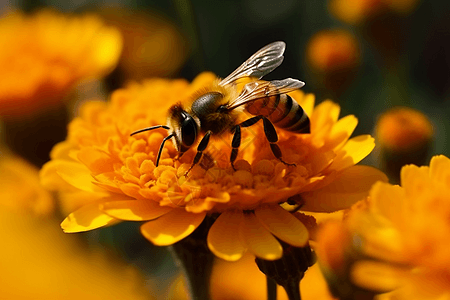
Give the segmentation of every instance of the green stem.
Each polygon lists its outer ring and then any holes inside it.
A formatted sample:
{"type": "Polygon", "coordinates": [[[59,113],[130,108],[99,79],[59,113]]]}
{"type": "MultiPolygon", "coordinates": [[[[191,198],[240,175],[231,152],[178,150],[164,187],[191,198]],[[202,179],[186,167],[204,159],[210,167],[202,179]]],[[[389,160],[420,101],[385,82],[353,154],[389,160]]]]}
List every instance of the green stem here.
{"type": "Polygon", "coordinates": [[[194,248],[189,249],[184,249],[184,243],[178,243],[172,246],[172,252],[178,261],[177,263],[181,268],[185,276],[187,282],[187,286],[191,300],[206,300],[210,299],[209,290],[209,281],[212,269],[212,262],[213,260],[211,256],[204,253],[195,252],[191,252],[194,248]]]}
{"type": "Polygon", "coordinates": [[[272,279],[270,277],[266,276],[267,292],[267,299],[270,300],[276,300],[277,298],[277,286],[276,282],[272,279]]]}
{"type": "Polygon", "coordinates": [[[191,300],[206,300],[210,299],[210,293],[209,289],[213,263],[214,259],[214,255],[210,251],[207,245],[206,239],[209,229],[214,221],[214,217],[207,216],[201,225],[190,235],[184,239],[174,244],[170,249],[177,263],[181,268],[187,280],[187,284],[191,300]]]}

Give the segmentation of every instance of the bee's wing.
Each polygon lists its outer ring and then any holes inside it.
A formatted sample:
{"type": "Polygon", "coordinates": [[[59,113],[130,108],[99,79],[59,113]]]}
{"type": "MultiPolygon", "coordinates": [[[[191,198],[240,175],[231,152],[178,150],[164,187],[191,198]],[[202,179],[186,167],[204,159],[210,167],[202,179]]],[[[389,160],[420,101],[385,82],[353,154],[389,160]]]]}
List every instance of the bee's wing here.
{"type": "Polygon", "coordinates": [[[255,77],[259,79],[272,71],[281,64],[284,58],[283,55],[285,48],[286,44],[282,41],[278,41],[270,44],[264,47],[255,53],[240,66],[228,76],[218,84],[222,86],[233,82],[241,78],[250,76],[255,77]]]}
{"type": "Polygon", "coordinates": [[[245,85],[242,91],[238,97],[227,105],[227,109],[230,110],[234,109],[239,106],[243,105],[255,100],[270,96],[287,93],[303,87],[305,83],[296,79],[288,78],[283,80],[265,81],[259,81],[251,82],[245,85]]]}

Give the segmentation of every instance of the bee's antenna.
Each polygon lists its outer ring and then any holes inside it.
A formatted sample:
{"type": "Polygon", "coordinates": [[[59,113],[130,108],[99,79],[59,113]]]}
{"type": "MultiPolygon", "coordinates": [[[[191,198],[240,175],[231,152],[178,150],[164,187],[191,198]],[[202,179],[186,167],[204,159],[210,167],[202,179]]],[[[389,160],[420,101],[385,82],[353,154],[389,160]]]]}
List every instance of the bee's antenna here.
{"type": "Polygon", "coordinates": [[[165,137],[162,142],[159,149],[157,157],[155,166],[157,167],[159,163],[160,158],[162,153],[163,148],[166,141],[171,138],[176,134],[172,133],[171,134],[165,137]]]}
{"type": "Polygon", "coordinates": [[[154,126],[138,130],[130,134],[130,136],[133,136],[134,135],[142,132],[156,129],[161,128],[168,130],[170,130],[170,127],[169,127],[165,125],[157,125],[155,126],[154,126]]]}

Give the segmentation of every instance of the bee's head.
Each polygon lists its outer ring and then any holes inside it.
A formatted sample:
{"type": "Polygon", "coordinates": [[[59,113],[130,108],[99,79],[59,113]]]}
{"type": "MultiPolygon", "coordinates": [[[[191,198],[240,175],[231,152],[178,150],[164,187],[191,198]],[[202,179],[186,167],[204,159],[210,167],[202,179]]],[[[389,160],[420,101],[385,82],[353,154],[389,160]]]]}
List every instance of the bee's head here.
{"type": "Polygon", "coordinates": [[[165,143],[169,138],[174,138],[176,146],[180,156],[185,152],[195,143],[200,127],[199,121],[193,118],[189,113],[184,110],[180,104],[176,104],[171,107],[169,111],[168,122],[168,126],[164,125],[159,125],[153,126],[135,131],[131,133],[131,136],[143,132],[156,129],[161,128],[172,131],[169,135],[164,138],[160,146],[155,164],[157,166],[158,166],[161,155],[165,143]]]}
{"type": "Polygon", "coordinates": [[[200,127],[199,121],[197,120],[186,111],[182,107],[180,104],[174,104],[169,110],[168,125],[173,131],[176,146],[181,155],[189,149],[196,142],[200,127]]]}

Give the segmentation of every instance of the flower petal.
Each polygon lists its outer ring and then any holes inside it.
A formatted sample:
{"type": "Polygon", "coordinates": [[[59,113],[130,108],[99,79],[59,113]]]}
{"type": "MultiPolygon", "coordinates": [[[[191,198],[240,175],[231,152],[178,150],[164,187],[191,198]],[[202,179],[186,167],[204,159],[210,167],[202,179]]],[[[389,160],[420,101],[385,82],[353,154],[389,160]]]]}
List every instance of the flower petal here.
{"type": "Polygon", "coordinates": [[[118,201],[106,202],[100,205],[100,209],[107,214],[113,217],[121,220],[136,221],[141,221],[152,220],[161,216],[169,212],[174,209],[171,207],[161,207],[158,203],[151,200],[127,200],[123,201],[118,201]]]}
{"type": "Polygon", "coordinates": [[[172,211],[155,220],[149,221],[141,226],[141,233],[154,244],[158,246],[164,246],[171,245],[188,236],[199,226],[205,217],[207,213],[198,213],[200,214],[186,212],[184,209],[173,209],[172,211]]]}
{"type": "Polygon", "coordinates": [[[368,166],[358,165],[360,166],[354,166],[339,173],[334,181],[320,189],[300,194],[305,201],[304,207],[303,205],[301,210],[315,212],[334,212],[334,211],[348,208],[359,200],[363,200],[369,193],[369,191],[373,184],[378,181],[382,181],[387,182],[388,180],[384,173],[375,168],[368,166]]]}
{"type": "Polygon", "coordinates": [[[283,252],[281,244],[277,241],[275,237],[266,229],[256,217],[254,213],[245,213],[244,216],[243,221],[241,224],[240,231],[241,237],[247,246],[249,251],[250,251],[256,256],[263,259],[268,260],[276,260],[281,258],[283,252]]]}
{"type": "Polygon", "coordinates": [[[327,138],[326,145],[326,149],[336,149],[334,150],[340,149],[351,136],[358,123],[358,119],[353,115],[349,115],[342,118],[335,123],[332,128],[330,134],[327,138]]]}
{"type": "Polygon", "coordinates": [[[450,185],[450,159],[446,157],[443,155],[437,155],[432,158],[430,162],[430,176],[433,181],[439,182],[448,185],[450,185]]]}
{"type": "Polygon", "coordinates": [[[68,183],[75,187],[84,191],[91,192],[97,192],[103,190],[92,183],[93,179],[88,168],[78,162],[73,162],[60,160],[56,161],[55,159],[55,166],[57,170],[57,174],[64,180],[68,183]]]}
{"type": "Polygon", "coordinates": [[[236,237],[236,234],[239,230],[243,217],[242,211],[229,210],[221,214],[214,223],[210,229],[208,235],[207,240],[209,248],[216,256],[228,261],[237,261],[242,257],[246,250],[245,246],[241,243],[240,239],[236,237]]]}
{"type": "Polygon", "coordinates": [[[307,229],[303,223],[278,205],[263,205],[255,210],[255,215],[264,226],[273,234],[278,238],[291,245],[298,247],[303,247],[307,243],[309,235],[307,229]]]}
{"type": "Polygon", "coordinates": [[[93,147],[86,147],[77,152],[77,159],[88,168],[92,173],[99,174],[107,172],[111,172],[114,171],[113,165],[116,161],[113,160],[107,153],[93,147]]]}
{"type": "Polygon", "coordinates": [[[117,221],[116,219],[102,212],[99,208],[99,202],[95,202],[84,206],[72,213],[67,216],[61,224],[61,226],[64,232],[69,233],[82,232],[91,230],[99,228],[113,223],[117,221]]]}
{"type": "Polygon", "coordinates": [[[74,186],[70,184],[63,179],[57,173],[57,168],[60,163],[65,162],[64,160],[54,159],[44,164],[43,168],[39,172],[40,179],[41,185],[43,185],[46,189],[50,190],[67,191],[71,191],[78,190],[74,186]]]}
{"type": "Polygon", "coordinates": [[[355,264],[350,274],[352,282],[364,288],[371,290],[385,292],[391,291],[399,287],[404,277],[407,273],[406,271],[385,263],[372,261],[360,261],[355,264]]]}
{"type": "Polygon", "coordinates": [[[338,151],[334,161],[328,170],[332,171],[333,170],[339,171],[356,164],[368,155],[372,151],[375,146],[374,138],[369,135],[361,135],[348,140],[346,144],[338,151]]]}
{"type": "Polygon", "coordinates": [[[374,212],[382,215],[388,219],[397,223],[398,224],[404,224],[408,216],[401,213],[405,211],[405,196],[404,189],[397,185],[391,185],[387,183],[381,182],[376,182],[373,186],[370,192],[371,202],[370,208],[374,212]]]}

